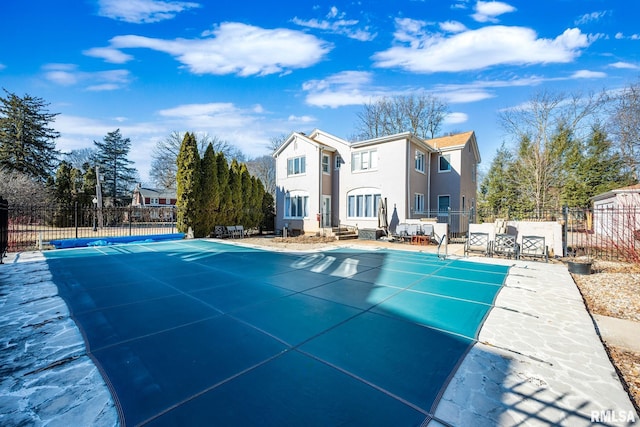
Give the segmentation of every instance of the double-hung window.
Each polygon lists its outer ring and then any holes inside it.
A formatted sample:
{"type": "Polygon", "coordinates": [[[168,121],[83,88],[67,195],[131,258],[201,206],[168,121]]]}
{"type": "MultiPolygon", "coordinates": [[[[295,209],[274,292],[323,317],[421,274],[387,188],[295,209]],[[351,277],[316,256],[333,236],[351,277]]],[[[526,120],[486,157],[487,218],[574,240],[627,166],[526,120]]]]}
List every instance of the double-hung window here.
{"type": "Polygon", "coordinates": [[[353,172],[377,169],[378,165],[378,155],[377,150],[373,150],[361,151],[352,153],[352,170],[353,172]]]}
{"type": "Polygon", "coordinates": [[[301,156],[299,157],[291,158],[287,159],[287,176],[295,175],[306,174],[306,156],[301,156]]]}
{"type": "Polygon", "coordinates": [[[328,155],[324,154],[322,156],[322,172],[326,174],[329,174],[330,172],[330,158],[328,155]]]}
{"type": "Polygon", "coordinates": [[[415,170],[424,173],[425,171],[425,155],[422,151],[416,150],[415,155],[415,170]]]}

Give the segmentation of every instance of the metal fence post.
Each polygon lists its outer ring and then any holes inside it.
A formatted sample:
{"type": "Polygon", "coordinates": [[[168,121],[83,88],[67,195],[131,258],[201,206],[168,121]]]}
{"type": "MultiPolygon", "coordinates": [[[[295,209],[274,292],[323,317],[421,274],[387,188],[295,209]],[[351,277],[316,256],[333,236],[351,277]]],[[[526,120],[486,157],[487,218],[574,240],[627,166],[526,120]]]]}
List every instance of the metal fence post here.
{"type": "Polygon", "coordinates": [[[3,264],[3,259],[7,251],[8,247],[8,201],[0,197],[0,264],[3,264]]]}
{"type": "Polygon", "coordinates": [[[129,221],[129,236],[133,235],[132,234],[132,208],[133,207],[129,206],[129,213],[128,217],[129,221]]]}

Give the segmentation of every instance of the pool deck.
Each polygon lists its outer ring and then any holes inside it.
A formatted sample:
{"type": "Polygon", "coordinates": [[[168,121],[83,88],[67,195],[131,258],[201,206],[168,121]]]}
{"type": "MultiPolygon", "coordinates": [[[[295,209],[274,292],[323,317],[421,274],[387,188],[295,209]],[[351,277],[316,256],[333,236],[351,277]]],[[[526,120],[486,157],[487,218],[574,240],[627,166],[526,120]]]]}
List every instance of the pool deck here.
{"type": "MultiPolygon", "coordinates": [[[[536,262],[472,257],[469,261],[512,265],[510,273],[479,335],[479,340],[469,352],[450,382],[429,425],[436,427],[442,425],[469,426],[611,425],[620,426],[640,425],[639,418],[608,357],[576,286],[564,265],[536,262]]],[[[71,318],[65,303],[57,294],[57,290],[41,252],[9,254],[0,270],[0,425],[78,425],[109,426],[118,425],[118,414],[108,389],[96,367],[86,353],[81,335],[71,318]]],[[[433,251],[433,247],[413,247],[395,244],[397,249],[433,251]]],[[[457,258],[461,252],[459,247],[450,244],[449,255],[457,258]]],[[[371,249],[371,244],[352,243],[350,247],[371,249]]]]}

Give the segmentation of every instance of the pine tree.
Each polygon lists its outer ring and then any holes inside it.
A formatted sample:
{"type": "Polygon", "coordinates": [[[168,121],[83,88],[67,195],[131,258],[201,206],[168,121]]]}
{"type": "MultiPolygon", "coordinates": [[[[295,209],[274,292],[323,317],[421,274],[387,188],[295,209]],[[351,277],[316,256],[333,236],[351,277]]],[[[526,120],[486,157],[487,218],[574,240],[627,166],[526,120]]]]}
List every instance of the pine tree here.
{"type": "Polygon", "coordinates": [[[49,113],[47,109],[48,105],[43,99],[26,95],[22,98],[5,90],[6,97],[0,97],[0,168],[9,171],[17,171],[43,182],[50,176],[57,162],[58,153],[55,148],[55,139],[59,137],[59,133],[49,126],[58,114],[49,113]]]}
{"type": "Polygon", "coordinates": [[[507,211],[509,207],[513,206],[516,197],[513,175],[513,155],[503,144],[497,151],[488,171],[480,186],[481,204],[480,202],[481,209],[485,209],[489,210],[493,213],[502,213],[507,211]]]}
{"type": "Polygon", "coordinates": [[[101,172],[104,176],[105,186],[104,195],[113,197],[115,199],[130,196],[132,188],[136,181],[136,170],[128,165],[134,164],[127,157],[131,147],[131,142],[129,138],[123,138],[119,129],[107,134],[101,142],[93,141],[97,149],[96,158],[97,163],[101,166],[101,172]]]}
{"type": "Polygon", "coordinates": [[[190,133],[186,133],[181,146],[177,159],[177,172],[176,176],[177,184],[177,221],[176,226],[179,232],[187,232],[190,226],[195,234],[198,221],[199,206],[200,200],[199,193],[201,189],[201,173],[200,168],[201,164],[198,152],[197,143],[194,135],[190,133]]]}
{"type": "Polygon", "coordinates": [[[220,200],[217,169],[217,159],[212,145],[210,142],[206,149],[202,161],[201,170],[202,176],[201,189],[201,208],[202,208],[199,234],[206,236],[212,232],[216,224],[217,216],[220,200]]]}

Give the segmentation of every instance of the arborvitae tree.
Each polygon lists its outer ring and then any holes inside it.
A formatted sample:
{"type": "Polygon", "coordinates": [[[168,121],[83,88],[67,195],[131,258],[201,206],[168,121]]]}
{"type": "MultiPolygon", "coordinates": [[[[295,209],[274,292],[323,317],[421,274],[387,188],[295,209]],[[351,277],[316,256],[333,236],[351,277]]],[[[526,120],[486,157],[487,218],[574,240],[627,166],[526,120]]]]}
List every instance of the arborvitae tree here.
{"type": "Polygon", "coordinates": [[[50,176],[57,162],[58,153],[55,148],[55,139],[59,137],[59,133],[49,126],[58,114],[49,113],[47,109],[48,104],[43,99],[26,95],[22,98],[5,90],[6,97],[0,97],[0,168],[9,171],[17,171],[43,182],[50,176]]]}
{"type": "Polygon", "coordinates": [[[243,206],[242,183],[241,169],[237,161],[233,160],[229,169],[229,176],[228,183],[229,181],[230,199],[231,203],[228,207],[229,215],[230,216],[229,221],[234,224],[240,224],[242,219],[243,206]]]}
{"type": "Polygon", "coordinates": [[[201,164],[196,141],[194,135],[190,133],[186,133],[181,146],[177,159],[177,200],[176,204],[177,208],[177,219],[176,226],[179,232],[187,232],[189,227],[192,227],[195,237],[202,237],[195,234],[198,221],[198,215],[200,199],[199,195],[201,188],[201,173],[200,168],[201,164]]]}
{"type": "Polygon", "coordinates": [[[269,192],[265,192],[263,196],[262,203],[262,220],[260,226],[260,232],[265,231],[270,231],[275,229],[275,200],[273,196],[269,192]]]}
{"type": "Polygon", "coordinates": [[[212,145],[210,142],[205,151],[202,161],[201,170],[202,174],[201,191],[201,209],[202,207],[200,222],[201,229],[198,234],[209,235],[213,230],[216,224],[217,218],[217,212],[219,208],[220,198],[218,182],[217,163],[217,159],[212,145]]]}
{"type": "Polygon", "coordinates": [[[82,193],[82,180],[81,171],[72,167],[68,162],[64,161],[60,163],[56,173],[55,180],[53,184],[53,193],[56,204],[56,210],[54,214],[54,225],[60,227],[73,225],[72,218],[73,214],[73,210],[75,203],[82,205],[83,201],[80,197],[82,193]]]}
{"type": "Polygon", "coordinates": [[[255,177],[251,178],[253,188],[250,217],[251,218],[250,227],[259,227],[262,222],[263,214],[262,207],[264,195],[266,191],[260,179],[255,177]]]}
{"type": "Polygon", "coordinates": [[[131,146],[131,142],[129,138],[123,138],[119,129],[107,134],[101,142],[93,141],[97,149],[96,160],[101,169],[101,174],[103,174],[105,183],[104,194],[115,198],[130,197],[132,188],[136,181],[136,169],[129,166],[134,163],[127,158],[131,146]]]}
{"type": "Polygon", "coordinates": [[[242,201],[242,208],[240,214],[240,223],[246,228],[252,227],[252,222],[251,213],[253,208],[252,203],[254,187],[251,180],[251,176],[248,171],[246,165],[243,163],[239,165],[239,171],[242,201]]]}
{"type": "Polygon", "coordinates": [[[217,225],[226,225],[234,223],[231,215],[231,211],[233,207],[232,203],[231,192],[229,184],[229,177],[230,173],[229,166],[223,152],[218,152],[216,157],[219,193],[219,203],[217,219],[217,225]]]}

